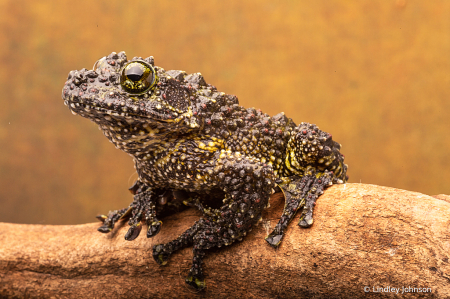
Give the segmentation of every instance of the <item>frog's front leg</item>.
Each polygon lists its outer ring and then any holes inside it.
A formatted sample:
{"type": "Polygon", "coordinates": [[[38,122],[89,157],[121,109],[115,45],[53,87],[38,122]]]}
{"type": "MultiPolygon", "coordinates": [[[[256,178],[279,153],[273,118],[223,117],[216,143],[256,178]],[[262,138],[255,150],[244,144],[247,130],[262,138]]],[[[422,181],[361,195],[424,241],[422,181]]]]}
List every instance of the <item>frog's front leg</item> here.
{"type": "Polygon", "coordinates": [[[103,233],[108,233],[113,229],[116,222],[128,220],[130,227],[125,236],[126,240],[131,241],[135,239],[139,234],[142,228],[142,221],[148,225],[147,237],[153,237],[160,231],[162,222],[156,217],[156,209],[157,203],[165,203],[169,200],[167,198],[171,193],[167,190],[153,190],[138,180],[129,190],[134,196],[134,200],[129,207],[123,209],[110,212],[108,216],[102,215],[97,216],[98,219],[103,222],[103,225],[97,230],[103,233]]]}
{"type": "Polygon", "coordinates": [[[194,256],[192,266],[185,282],[197,289],[203,289],[205,285],[202,264],[207,249],[229,245],[237,240],[241,240],[259,219],[262,211],[267,204],[275,183],[275,177],[271,166],[240,155],[222,151],[213,159],[216,163],[199,171],[199,176],[206,179],[204,183],[216,186],[225,193],[222,207],[216,209],[196,203],[196,206],[203,210],[204,216],[178,238],[166,244],[161,244],[153,246],[153,257],[161,265],[166,264],[169,257],[175,251],[192,244],[194,256]],[[209,176],[212,172],[215,176],[209,176]]]}
{"type": "Polygon", "coordinates": [[[299,209],[303,208],[299,224],[302,227],[308,227],[312,225],[313,221],[312,215],[314,206],[317,199],[323,192],[326,187],[332,185],[332,174],[327,171],[316,174],[312,168],[312,173],[306,175],[302,177],[297,177],[289,178],[288,182],[280,185],[285,197],[285,206],[281,217],[273,232],[268,235],[265,239],[270,245],[276,248],[280,244],[285,230],[296,214],[299,209]]]}

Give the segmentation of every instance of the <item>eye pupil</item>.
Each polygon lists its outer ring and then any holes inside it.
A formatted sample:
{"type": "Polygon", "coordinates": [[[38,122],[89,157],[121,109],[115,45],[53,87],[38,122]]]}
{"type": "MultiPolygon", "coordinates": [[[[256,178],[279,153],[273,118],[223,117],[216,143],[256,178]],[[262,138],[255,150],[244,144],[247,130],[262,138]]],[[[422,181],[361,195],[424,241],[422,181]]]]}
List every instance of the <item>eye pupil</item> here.
{"type": "Polygon", "coordinates": [[[126,76],[131,80],[135,82],[140,81],[144,73],[144,71],[138,66],[134,66],[132,67],[126,71],[126,76]]]}
{"type": "Polygon", "coordinates": [[[146,62],[141,60],[133,61],[125,65],[121,72],[120,82],[122,89],[131,94],[141,94],[147,91],[155,85],[157,77],[156,76],[155,71],[151,65],[146,62]]]}

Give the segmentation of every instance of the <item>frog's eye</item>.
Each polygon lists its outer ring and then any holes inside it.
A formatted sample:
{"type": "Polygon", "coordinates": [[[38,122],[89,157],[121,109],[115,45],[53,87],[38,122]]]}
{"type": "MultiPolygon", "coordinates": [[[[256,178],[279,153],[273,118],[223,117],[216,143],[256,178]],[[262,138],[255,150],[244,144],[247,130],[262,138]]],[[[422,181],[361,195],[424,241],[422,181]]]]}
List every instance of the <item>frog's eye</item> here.
{"type": "Polygon", "coordinates": [[[121,72],[120,77],[120,83],[123,89],[127,92],[131,94],[141,94],[147,91],[152,87],[153,87],[156,81],[156,76],[155,71],[151,65],[144,61],[139,60],[137,61],[133,61],[124,66],[121,72]]]}

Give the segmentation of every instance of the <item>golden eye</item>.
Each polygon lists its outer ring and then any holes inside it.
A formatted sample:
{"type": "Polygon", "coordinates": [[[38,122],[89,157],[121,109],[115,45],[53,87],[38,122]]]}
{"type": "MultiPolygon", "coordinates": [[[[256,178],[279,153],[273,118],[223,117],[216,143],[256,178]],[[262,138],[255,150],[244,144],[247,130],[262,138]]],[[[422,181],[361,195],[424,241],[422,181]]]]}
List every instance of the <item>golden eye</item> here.
{"type": "Polygon", "coordinates": [[[120,83],[123,89],[127,92],[131,94],[140,94],[144,93],[154,86],[156,82],[156,76],[155,71],[151,65],[144,61],[140,60],[136,61],[133,61],[124,66],[121,72],[120,83]]]}

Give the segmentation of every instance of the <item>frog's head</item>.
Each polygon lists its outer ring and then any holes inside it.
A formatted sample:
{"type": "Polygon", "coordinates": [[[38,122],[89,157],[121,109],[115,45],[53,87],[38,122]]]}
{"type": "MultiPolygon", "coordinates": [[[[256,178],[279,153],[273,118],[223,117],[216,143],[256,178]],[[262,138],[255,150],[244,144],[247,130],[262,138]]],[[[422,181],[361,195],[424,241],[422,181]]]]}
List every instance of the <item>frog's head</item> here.
{"type": "MultiPolygon", "coordinates": [[[[78,114],[100,124],[110,124],[105,120],[125,121],[129,124],[147,122],[170,123],[182,124],[192,128],[196,128],[196,122],[192,118],[192,112],[190,107],[193,85],[184,80],[186,73],[179,71],[165,71],[161,68],[155,67],[153,57],[143,59],[138,56],[128,61],[125,52],[113,53],[97,61],[92,70],[84,69],[70,72],[62,92],[64,102],[74,114],[78,114]]],[[[195,82],[195,77],[190,80],[195,82]]]]}

